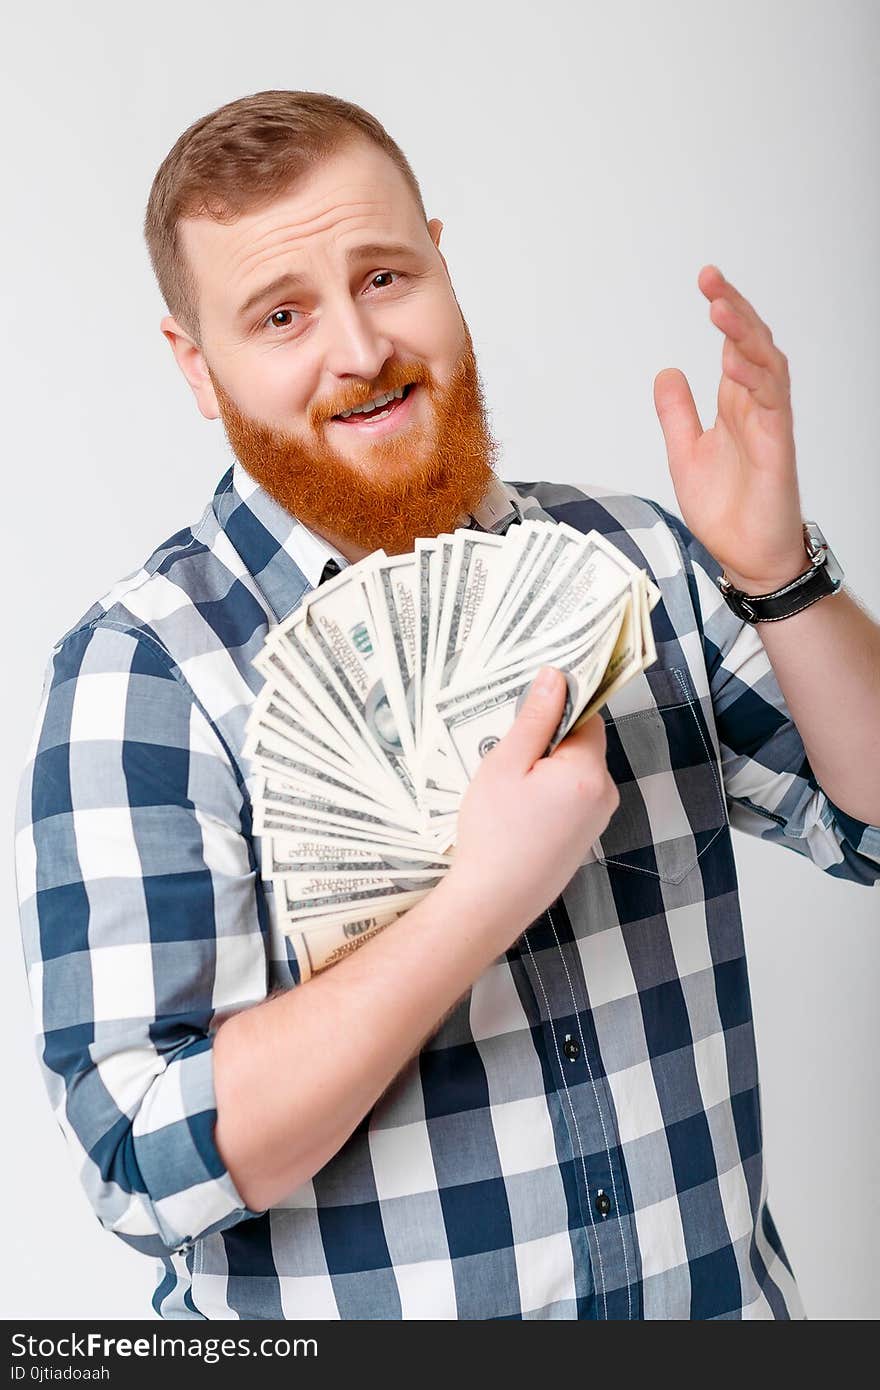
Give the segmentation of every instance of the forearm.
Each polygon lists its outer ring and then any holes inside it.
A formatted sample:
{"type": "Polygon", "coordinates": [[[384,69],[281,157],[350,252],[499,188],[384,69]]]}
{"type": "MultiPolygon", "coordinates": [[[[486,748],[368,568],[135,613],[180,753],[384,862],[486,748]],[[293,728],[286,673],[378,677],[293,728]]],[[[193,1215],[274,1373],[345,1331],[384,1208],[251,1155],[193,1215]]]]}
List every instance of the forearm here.
{"type": "Polygon", "coordinates": [[[215,1133],[218,1149],[240,1194],[252,1210],[264,1210],[295,1189],[320,1169],[339,1149],[409,1059],[436,1029],[437,1024],[516,934],[516,923],[487,921],[485,908],[468,899],[451,874],[411,910],[340,962],[301,985],[231,1017],[216,1031],[213,1052],[218,1118],[215,1133]]]}
{"type": "Polygon", "coordinates": [[[844,587],[785,620],[760,623],[756,626],[818,782],[829,797],[848,814],[871,825],[880,824],[880,628],[844,587]]]}

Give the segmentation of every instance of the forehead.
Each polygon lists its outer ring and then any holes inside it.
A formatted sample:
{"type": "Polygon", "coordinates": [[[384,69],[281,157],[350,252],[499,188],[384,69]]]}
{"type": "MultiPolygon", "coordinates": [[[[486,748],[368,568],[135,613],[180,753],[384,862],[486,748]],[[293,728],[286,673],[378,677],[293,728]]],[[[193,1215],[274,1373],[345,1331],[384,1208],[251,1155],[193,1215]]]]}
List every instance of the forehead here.
{"type": "Polygon", "coordinates": [[[322,161],[285,193],[257,211],[248,212],[226,225],[205,217],[181,219],[180,227],[181,244],[196,271],[205,300],[235,306],[266,274],[302,267],[317,254],[344,255],[348,248],[370,236],[407,240],[417,246],[428,234],[416,200],[400,170],[384,151],[366,142],[357,142],[322,161]]]}

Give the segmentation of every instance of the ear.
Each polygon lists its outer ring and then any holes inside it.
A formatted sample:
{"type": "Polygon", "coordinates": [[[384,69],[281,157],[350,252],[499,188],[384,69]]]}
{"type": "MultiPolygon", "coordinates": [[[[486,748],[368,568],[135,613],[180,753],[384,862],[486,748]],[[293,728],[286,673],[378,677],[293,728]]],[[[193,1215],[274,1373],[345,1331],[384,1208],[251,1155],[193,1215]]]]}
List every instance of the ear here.
{"type": "Polygon", "coordinates": [[[439,252],[439,244],[440,236],[444,224],[439,219],[435,218],[429,221],[427,225],[433,242],[437,248],[446,270],[447,275],[450,279],[448,266],[445,258],[442,252],[439,252]]]}
{"type": "Polygon", "coordinates": [[[160,323],[161,331],[168,341],[178,364],[193,392],[199,409],[204,418],[211,420],[219,418],[220,413],[213,386],[201,348],[171,315],[167,315],[160,323]]]}

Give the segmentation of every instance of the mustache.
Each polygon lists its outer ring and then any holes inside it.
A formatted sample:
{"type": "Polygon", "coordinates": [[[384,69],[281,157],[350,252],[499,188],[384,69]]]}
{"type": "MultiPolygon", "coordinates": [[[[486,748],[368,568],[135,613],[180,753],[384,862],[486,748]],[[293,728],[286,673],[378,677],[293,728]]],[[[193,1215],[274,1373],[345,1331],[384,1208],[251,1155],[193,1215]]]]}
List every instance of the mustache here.
{"type": "Polygon", "coordinates": [[[423,365],[414,363],[410,366],[402,366],[395,370],[388,371],[369,388],[361,388],[355,396],[353,390],[345,400],[339,399],[331,405],[317,407],[314,413],[313,424],[331,420],[335,416],[364,405],[381,395],[392,394],[409,385],[424,384],[430,388],[432,381],[430,373],[423,365]]]}

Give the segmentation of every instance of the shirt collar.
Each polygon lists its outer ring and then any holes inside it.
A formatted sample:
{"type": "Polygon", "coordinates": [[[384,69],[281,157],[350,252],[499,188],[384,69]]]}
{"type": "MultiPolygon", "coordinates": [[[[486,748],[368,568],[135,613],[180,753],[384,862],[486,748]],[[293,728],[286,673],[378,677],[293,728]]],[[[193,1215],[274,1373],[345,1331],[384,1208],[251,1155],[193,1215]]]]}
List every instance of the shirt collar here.
{"type": "MultiPolygon", "coordinates": [[[[333,558],[342,570],[349,562],[345,556],[285,509],[248,474],[237,458],[221,479],[214,494],[213,507],[217,520],[263,592],[278,622],[289,615],[308,591],[318,586],[327,561],[333,558]]],[[[521,521],[523,515],[517,492],[512,486],[495,476],[485,497],[473,514],[463,517],[459,525],[503,535],[510,525],[521,521]]]]}

